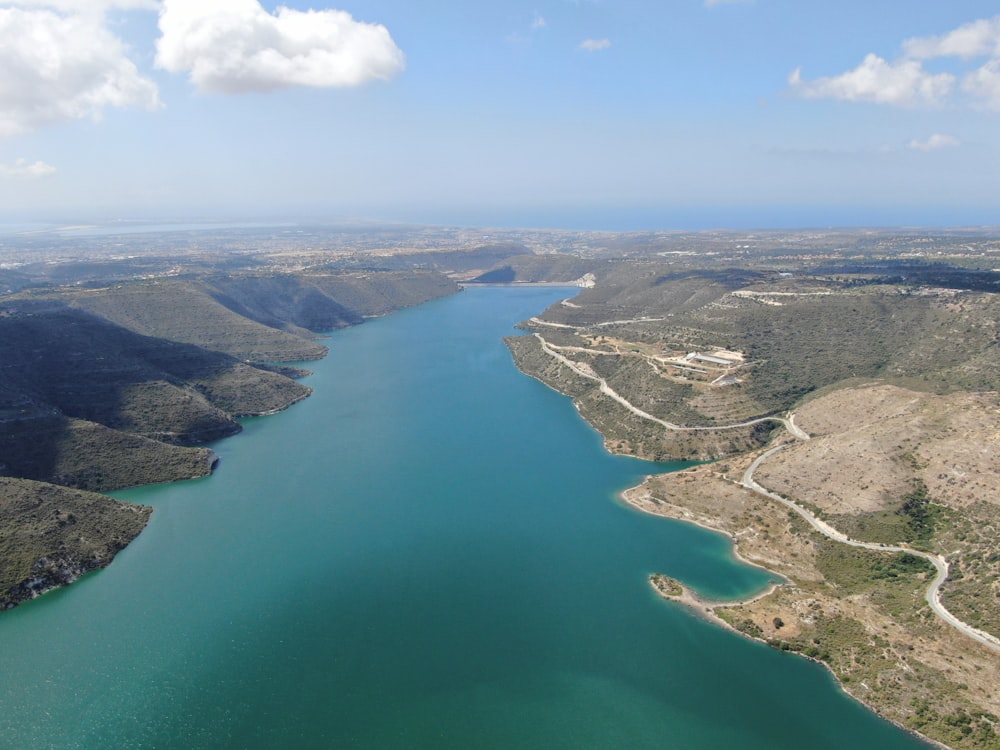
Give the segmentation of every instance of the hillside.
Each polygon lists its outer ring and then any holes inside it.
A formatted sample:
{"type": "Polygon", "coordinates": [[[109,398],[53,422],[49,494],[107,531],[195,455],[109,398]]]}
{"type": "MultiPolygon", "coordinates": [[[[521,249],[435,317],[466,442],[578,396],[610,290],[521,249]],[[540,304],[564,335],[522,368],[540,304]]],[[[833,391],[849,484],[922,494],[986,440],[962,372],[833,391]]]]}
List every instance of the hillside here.
{"type": "Polygon", "coordinates": [[[995,392],[937,395],[874,384],[843,389],[804,404],[797,412],[797,421],[814,439],[777,454],[762,465],[757,475],[762,484],[781,494],[801,499],[817,509],[830,524],[856,539],[881,543],[903,542],[946,556],[951,566],[951,576],[943,591],[943,601],[950,610],[970,624],[1000,637],[1000,542],[995,533],[1000,517],[1000,463],[996,459],[1000,439],[1000,394],[995,392]]]}
{"type": "Polygon", "coordinates": [[[142,484],[161,483],[209,475],[217,458],[208,448],[177,446],[83,420],[69,418],[60,414],[36,414],[3,422],[0,426],[0,476],[19,477],[93,491],[106,491],[142,484]]]}
{"type": "Polygon", "coordinates": [[[933,612],[925,600],[936,568],[910,551],[925,550],[948,568],[939,601],[961,624],[1000,641],[1000,499],[996,446],[1000,429],[1000,299],[994,290],[998,274],[924,265],[898,265],[881,261],[818,264],[792,272],[762,269],[684,268],[646,260],[611,264],[595,285],[521,324],[532,334],[507,340],[520,369],[573,398],[582,415],[602,433],[610,450],[652,458],[704,458],[718,461],[683,472],[655,477],[625,494],[627,501],[647,512],[695,522],[731,535],[741,556],[776,573],[786,581],[769,594],[741,604],[706,602],[663,577],[652,581],[660,592],[708,612],[739,632],[826,663],[850,694],[900,724],[953,748],[1000,748],[1000,648],[977,642],[933,612]],[[745,473],[766,446],[786,446],[763,460],[752,479],[852,542],[824,536],[781,503],[744,487],[745,473]]]}
{"type": "Polygon", "coordinates": [[[42,290],[0,299],[0,420],[1,473],[99,490],[204,475],[212,464],[206,452],[181,449],[239,432],[238,417],[274,413],[306,397],[311,390],[286,375],[302,372],[268,365],[263,360],[294,360],[324,356],[327,348],[311,340],[318,332],[348,325],[457,290],[455,284],[437,273],[418,271],[217,276],[185,279],[139,280],[101,288],[42,290]]]}
{"type": "Polygon", "coordinates": [[[974,290],[915,286],[910,282],[893,285],[866,275],[795,275],[742,270],[669,272],[652,264],[629,263],[608,274],[597,286],[549,308],[544,314],[521,325],[536,336],[510,342],[519,367],[575,398],[584,416],[624,451],[651,458],[716,458],[746,449],[748,439],[759,444],[768,437],[758,428],[752,436],[718,428],[784,413],[806,395],[847,382],[876,378],[921,390],[942,393],[965,390],[982,391],[1000,388],[1000,299],[996,294],[974,290]],[[697,430],[662,430],[651,420],[624,413],[621,403],[600,396],[608,387],[638,409],[662,421],[697,430]],[[567,360],[599,376],[595,380],[568,374],[567,360]]]}
{"type": "Polygon", "coordinates": [[[136,281],[97,289],[63,291],[62,298],[74,307],[86,310],[140,334],[191,344],[255,363],[305,361],[325,356],[327,348],[314,340],[316,334],[362,323],[365,318],[381,315],[457,291],[457,286],[440,274],[425,271],[325,272],[282,273],[262,272],[136,281]]]}
{"type": "MultiPolygon", "coordinates": [[[[782,649],[801,653],[824,662],[852,695],[898,723],[955,748],[1000,748],[996,717],[1000,714],[1000,649],[985,648],[934,616],[924,598],[935,571],[926,561],[904,553],[859,549],[823,537],[783,506],[737,484],[753,456],[745,456],[675,474],[655,477],[626,494],[629,501],[647,512],[695,522],[731,535],[740,556],[782,576],[786,583],[767,596],[746,603],[724,604],[697,602],[737,630],[782,649]]],[[[941,396],[875,383],[837,390],[803,404],[796,412],[796,423],[813,435],[767,457],[753,476],[761,485],[799,504],[851,539],[883,545],[901,544],[942,555],[951,569],[940,600],[961,621],[989,634],[1000,635],[1000,544],[995,533],[1000,517],[999,479],[995,448],[1000,430],[1000,398],[997,393],[957,393],[941,396]]]]}
{"type": "MultiPolygon", "coordinates": [[[[254,312],[229,299],[223,292],[201,279],[166,279],[134,282],[104,288],[64,292],[63,297],[67,303],[139,334],[192,345],[227,354],[236,359],[256,362],[302,361],[320,358],[327,352],[324,346],[312,340],[309,332],[296,326],[295,320],[282,319],[281,314],[292,305],[281,297],[282,285],[276,282],[268,291],[274,307],[270,315],[264,315],[259,301],[254,312]],[[291,326],[295,332],[280,329],[291,326]]],[[[252,288],[245,293],[252,296],[252,288]]]]}
{"type": "Polygon", "coordinates": [[[290,274],[273,272],[203,277],[123,280],[110,286],[35,287],[0,298],[0,502],[3,506],[0,569],[4,576],[0,607],[14,604],[108,562],[144,525],[149,509],[126,512],[106,498],[64,489],[99,491],[210,475],[217,457],[201,444],[240,432],[239,417],[274,413],[304,399],[312,390],[292,379],[308,372],[270,363],[323,357],[328,349],[312,340],[317,334],[457,291],[457,285],[441,275],[427,271],[290,274]],[[84,532],[66,541],[69,532],[84,532]]]}
{"type": "MultiPolygon", "coordinates": [[[[279,410],[307,396],[309,389],[284,376],[245,365],[227,355],[184,344],[139,335],[94,316],[57,303],[10,304],[0,323],[0,382],[10,399],[14,394],[33,403],[37,409],[165,443],[189,446],[239,432],[236,416],[279,410]]],[[[8,430],[20,432],[35,421],[15,416],[8,430]]]]}
{"type": "Polygon", "coordinates": [[[0,477],[0,610],[6,609],[55,587],[68,584],[87,572],[110,564],[116,554],[142,531],[152,512],[151,508],[123,503],[102,495],[25,480],[0,477]]]}

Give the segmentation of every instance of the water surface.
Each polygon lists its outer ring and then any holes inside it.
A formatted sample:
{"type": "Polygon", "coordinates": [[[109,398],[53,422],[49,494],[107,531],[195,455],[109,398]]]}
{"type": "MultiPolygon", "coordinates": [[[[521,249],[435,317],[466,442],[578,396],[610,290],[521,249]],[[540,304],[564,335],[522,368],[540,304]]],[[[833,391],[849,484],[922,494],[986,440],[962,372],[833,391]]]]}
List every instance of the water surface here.
{"type": "Polygon", "coordinates": [[[478,288],[333,335],[328,359],[312,364],[314,396],[279,415],[247,421],[244,433],[213,446],[223,460],[212,478],[120,493],[123,498],[156,506],[151,525],[109,568],[0,616],[0,745],[13,748],[609,748],[915,748],[924,746],[847,699],[820,667],[732,635],[653,595],[646,581],[649,572],[665,572],[714,597],[738,597],[766,586],[768,574],[733,561],[728,540],[695,527],[639,514],[616,501],[616,494],[659,466],[605,454],[599,436],[581,421],[569,400],[517,372],[500,337],[569,291],[550,288],[478,288]]]}

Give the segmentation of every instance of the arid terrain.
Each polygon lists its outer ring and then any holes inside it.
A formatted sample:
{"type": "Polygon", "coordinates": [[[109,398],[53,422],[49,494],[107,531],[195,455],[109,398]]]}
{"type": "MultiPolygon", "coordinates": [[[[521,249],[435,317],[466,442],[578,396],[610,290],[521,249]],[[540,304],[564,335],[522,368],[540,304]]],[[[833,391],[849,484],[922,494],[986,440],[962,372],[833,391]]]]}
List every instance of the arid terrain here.
{"type": "Polygon", "coordinates": [[[1000,748],[1000,461],[1000,232],[982,230],[602,233],[365,226],[156,234],[125,238],[29,236],[7,243],[7,262],[0,267],[0,325],[6,365],[0,372],[0,473],[14,477],[0,488],[0,509],[8,513],[1,549],[25,571],[10,581],[10,604],[103,563],[140,530],[149,512],[131,514],[129,529],[112,526],[101,550],[70,550],[64,541],[89,507],[125,519],[118,506],[29,478],[88,490],[206,474],[214,458],[200,443],[239,430],[236,417],[281,409],[308,394],[296,366],[273,364],[323,356],[316,334],[454,291],[463,283],[559,283],[579,289],[520,325],[530,334],[507,339],[518,367],[571,398],[611,451],[660,460],[700,460],[697,468],[653,478],[625,494],[628,502],[648,512],[701,524],[731,536],[738,555],[773,572],[780,584],[745,603],[705,602],[678,582],[654,576],[655,588],[739,632],[827,664],[847,691],[889,719],[951,748],[1000,748]]]}
{"type": "MultiPolygon", "coordinates": [[[[679,473],[659,476],[626,493],[626,501],[647,512],[690,521],[730,535],[740,556],[773,572],[783,583],[748,603],[706,602],[669,578],[654,577],[655,588],[742,633],[827,664],[848,692],[887,718],[949,747],[1000,747],[1000,538],[1000,463],[996,460],[1000,431],[998,295],[978,283],[924,284],[913,278],[880,276],[870,264],[830,273],[692,269],[679,274],[644,270],[612,271],[590,288],[522,324],[534,335],[507,340],[521,369],[573,398],[583,416],[603,434],[608,450],[655,459],[697,459],[711,462],[679,473]]],[[[989,286],[993,273],[978,277],[989,286]]]]}
{"type": "MultiPolygon", "coordinates": [[[[848,692],[899,724],[955,747],[995,747],[1000,698],[996,678],[1000,670],[1000,649],[985,648],[936,618],[923,600],[934,569],[913,556],[852,548],[822,536],[781,505],[738,484],[751,456],[743,456],[677,473],[659,476],[626,493],[626,500],[645,511],[697,523],[730,535],[740,556],[781,576],[785,582],[760,600],[737,605],[694,602],[739,631],[783,649],[797,651],[827,664],[848,692]]],[[[797,441],[762,462],[753,478],[762,485],[806,507],[855,540],[905,540],[907,515],[899,513],[900,500],[927,471],[934,471],[935,483],[947,483],[948,470],[983,471],[966,491],[930,495],[939,498],[935,533],[912,543],[943,554],[952,569],[941,599],[951,613],[986,633],[996,633],[997,575],[988,559],[998,557],[994,522],[998,511],[995,450],[988,447],[1000,428],[996,395],[932,396],[880,384],[838,391],[807,403],[795,421],[814,435],[810,441],[797,441]],[[957,438],[955,424],[976,411],[982,416],[957,438]],[[920,460],[914,464],[909,447],[918,440],[920,460]]]]}

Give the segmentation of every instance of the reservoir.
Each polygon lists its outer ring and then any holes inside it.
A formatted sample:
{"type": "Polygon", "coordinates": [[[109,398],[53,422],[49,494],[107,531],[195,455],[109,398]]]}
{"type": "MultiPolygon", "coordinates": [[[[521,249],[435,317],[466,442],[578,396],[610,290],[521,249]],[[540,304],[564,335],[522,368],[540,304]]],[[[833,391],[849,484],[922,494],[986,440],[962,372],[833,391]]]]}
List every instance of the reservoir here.
{"type": "Polygon", "coordinates": [[[649,473],[678,468],[609,455],[567,399],[517,371],[502,340],[517,323],[574,292],[563,288],[476,288],[331,335],[328,358],[310,365],[313,396],[280,414],[246,421],[244,433],[212,446],[222,459],[214,476],[205,479],[120,492],[118,497],[156,507],[150,526],[109,568],[0,616],[0,746],[22,750],[123,748],[435,748],[569,748],[913,749],[928,747],[847,699],[824,668],[731,634],[654,595],[646,580],[653,571],[671,575],[711,597],[740,597],[768,586],[768,573],[733,561],[728,540],[692,526],[640,514],[617,501],[617,494],[649,473]]]}

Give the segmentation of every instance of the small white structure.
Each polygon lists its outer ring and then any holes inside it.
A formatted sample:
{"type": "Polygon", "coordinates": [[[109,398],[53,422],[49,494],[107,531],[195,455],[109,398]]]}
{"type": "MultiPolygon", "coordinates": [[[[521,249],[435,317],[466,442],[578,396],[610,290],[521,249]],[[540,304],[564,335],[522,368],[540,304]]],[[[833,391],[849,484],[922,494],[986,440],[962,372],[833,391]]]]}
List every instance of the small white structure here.
{"type": "Polygon", "coordinates": [[[736,363],[730,360],[703,354],[696,352],[692,352],[684,357],[684,362],[696,363],[704,363],[726,368],[733,367],[736,363]]]}

